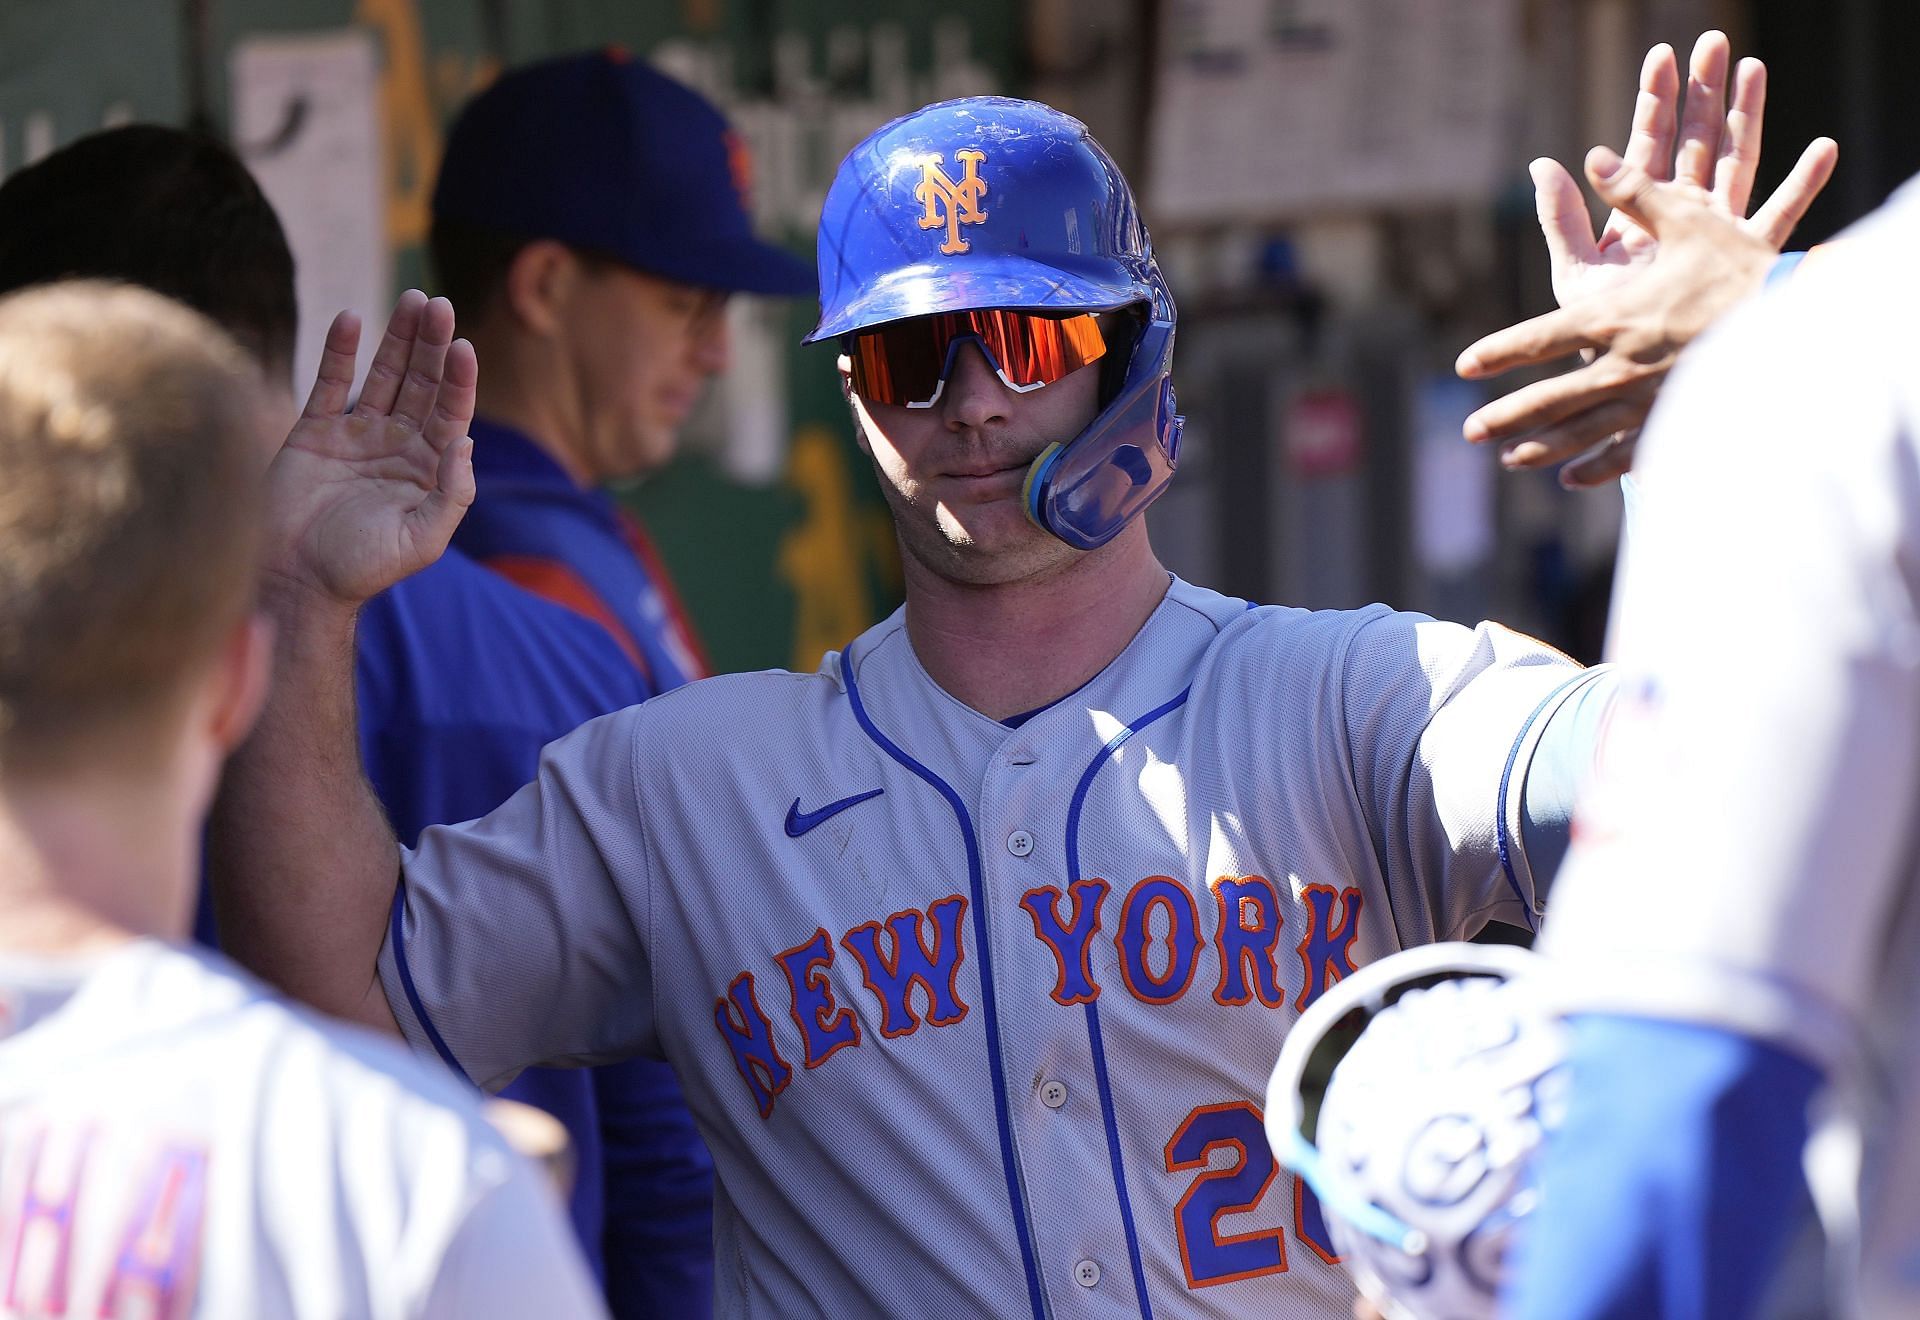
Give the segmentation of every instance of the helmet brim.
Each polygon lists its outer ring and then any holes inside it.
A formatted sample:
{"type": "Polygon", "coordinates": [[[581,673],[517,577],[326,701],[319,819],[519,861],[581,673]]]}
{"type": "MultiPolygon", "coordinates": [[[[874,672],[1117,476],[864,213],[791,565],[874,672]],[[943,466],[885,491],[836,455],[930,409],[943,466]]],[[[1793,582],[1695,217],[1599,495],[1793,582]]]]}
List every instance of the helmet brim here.
{"type": "Polygon", "coordinates": [[[802,342],[812,344],[892,321],[946,312],[987,309],[1042,311],[1108,311],[1144,301],[1140,286],[1129,281],[1094,278],[1053,264],[1018,256],[1002,255],[962,266],[919,264],[894,271],[857,299],[845,303],[823,318],[802,342]]]}

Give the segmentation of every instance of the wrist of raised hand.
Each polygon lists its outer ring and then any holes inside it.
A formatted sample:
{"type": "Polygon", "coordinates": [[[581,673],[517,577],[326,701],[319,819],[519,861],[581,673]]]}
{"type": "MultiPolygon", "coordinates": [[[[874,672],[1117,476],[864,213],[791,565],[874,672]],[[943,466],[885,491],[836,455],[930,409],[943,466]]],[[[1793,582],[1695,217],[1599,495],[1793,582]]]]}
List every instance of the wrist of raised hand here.
{"type": "Polygon", "coordinates": [[[305,638],[324,639],[345,636],[350,641],[362,602],[345,600],[319,586],[283,572],[270,569],[262,574],[257,609],[274,624],[281,655],[305,638]]]}

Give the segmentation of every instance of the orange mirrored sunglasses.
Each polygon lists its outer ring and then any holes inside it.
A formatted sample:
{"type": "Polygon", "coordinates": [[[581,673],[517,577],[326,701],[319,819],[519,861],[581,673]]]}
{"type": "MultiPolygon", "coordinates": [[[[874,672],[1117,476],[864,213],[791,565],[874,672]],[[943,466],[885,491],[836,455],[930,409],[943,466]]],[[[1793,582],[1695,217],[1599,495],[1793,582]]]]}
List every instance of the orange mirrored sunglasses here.
{"type": "Polygon", "coordinates": [[[1057,316],[1006,310],[981,310],[938,314],[887,323],[846,337],[854,390],[868,401],[912,408],[931,408],[941,395],[959,345],[969,340],[976,342],[1003,383],[1021,394],[1054,382],[1104,356],[1108,347],[1095,312],[1057,316]]]}

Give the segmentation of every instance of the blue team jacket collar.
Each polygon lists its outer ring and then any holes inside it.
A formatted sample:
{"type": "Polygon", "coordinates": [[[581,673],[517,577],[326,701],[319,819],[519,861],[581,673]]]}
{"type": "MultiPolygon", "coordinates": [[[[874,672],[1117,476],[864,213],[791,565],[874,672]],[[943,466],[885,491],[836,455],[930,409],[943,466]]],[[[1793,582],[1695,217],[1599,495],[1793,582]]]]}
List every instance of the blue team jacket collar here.
{"type": "Polygon", "coordinates": [[[474,442],[473,463],[477,481],[484,483],[490,480],[497,486],[510,483],[516,486],[581,494],[585,493],[566,471],[529,436],[516,428],[477,415],[472,421],[469,432],[474,442]]]}
{"type": "Polygon", "coordinates": [[[481,501],[490,493],[566,504],[588,509],[609,525],[618,524],[618,506],[610,495],[600,489],[580,487],[569,474],[526,433],[504,424],[476,416],[469,429],[474,442],[473,463],[481,501]]]}

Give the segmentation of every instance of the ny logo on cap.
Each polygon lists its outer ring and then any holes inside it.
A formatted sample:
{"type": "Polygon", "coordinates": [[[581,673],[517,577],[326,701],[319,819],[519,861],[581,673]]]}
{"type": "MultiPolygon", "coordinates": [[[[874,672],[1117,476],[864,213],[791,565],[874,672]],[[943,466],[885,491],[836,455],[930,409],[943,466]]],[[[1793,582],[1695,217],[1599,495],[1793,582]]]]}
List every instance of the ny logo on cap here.
{"type": "Polygon", "coordinates": [[[922,161],[923,178],[913,195],[925,204],[925,212],[918,222],[923,231],[945,225],[947,234],[939,249],[944,255],[967,252],[970,246],[959,234],[960,224],[983,224],[988,215],[979,209],[979,201],[989,187],[978,175],[978,167],[987,157],[977,149],[962,149],[955,153],[957,162],[963,166],[962,178],[956,182],[942,170],[943,156],[935,153],[922,161]]]}

